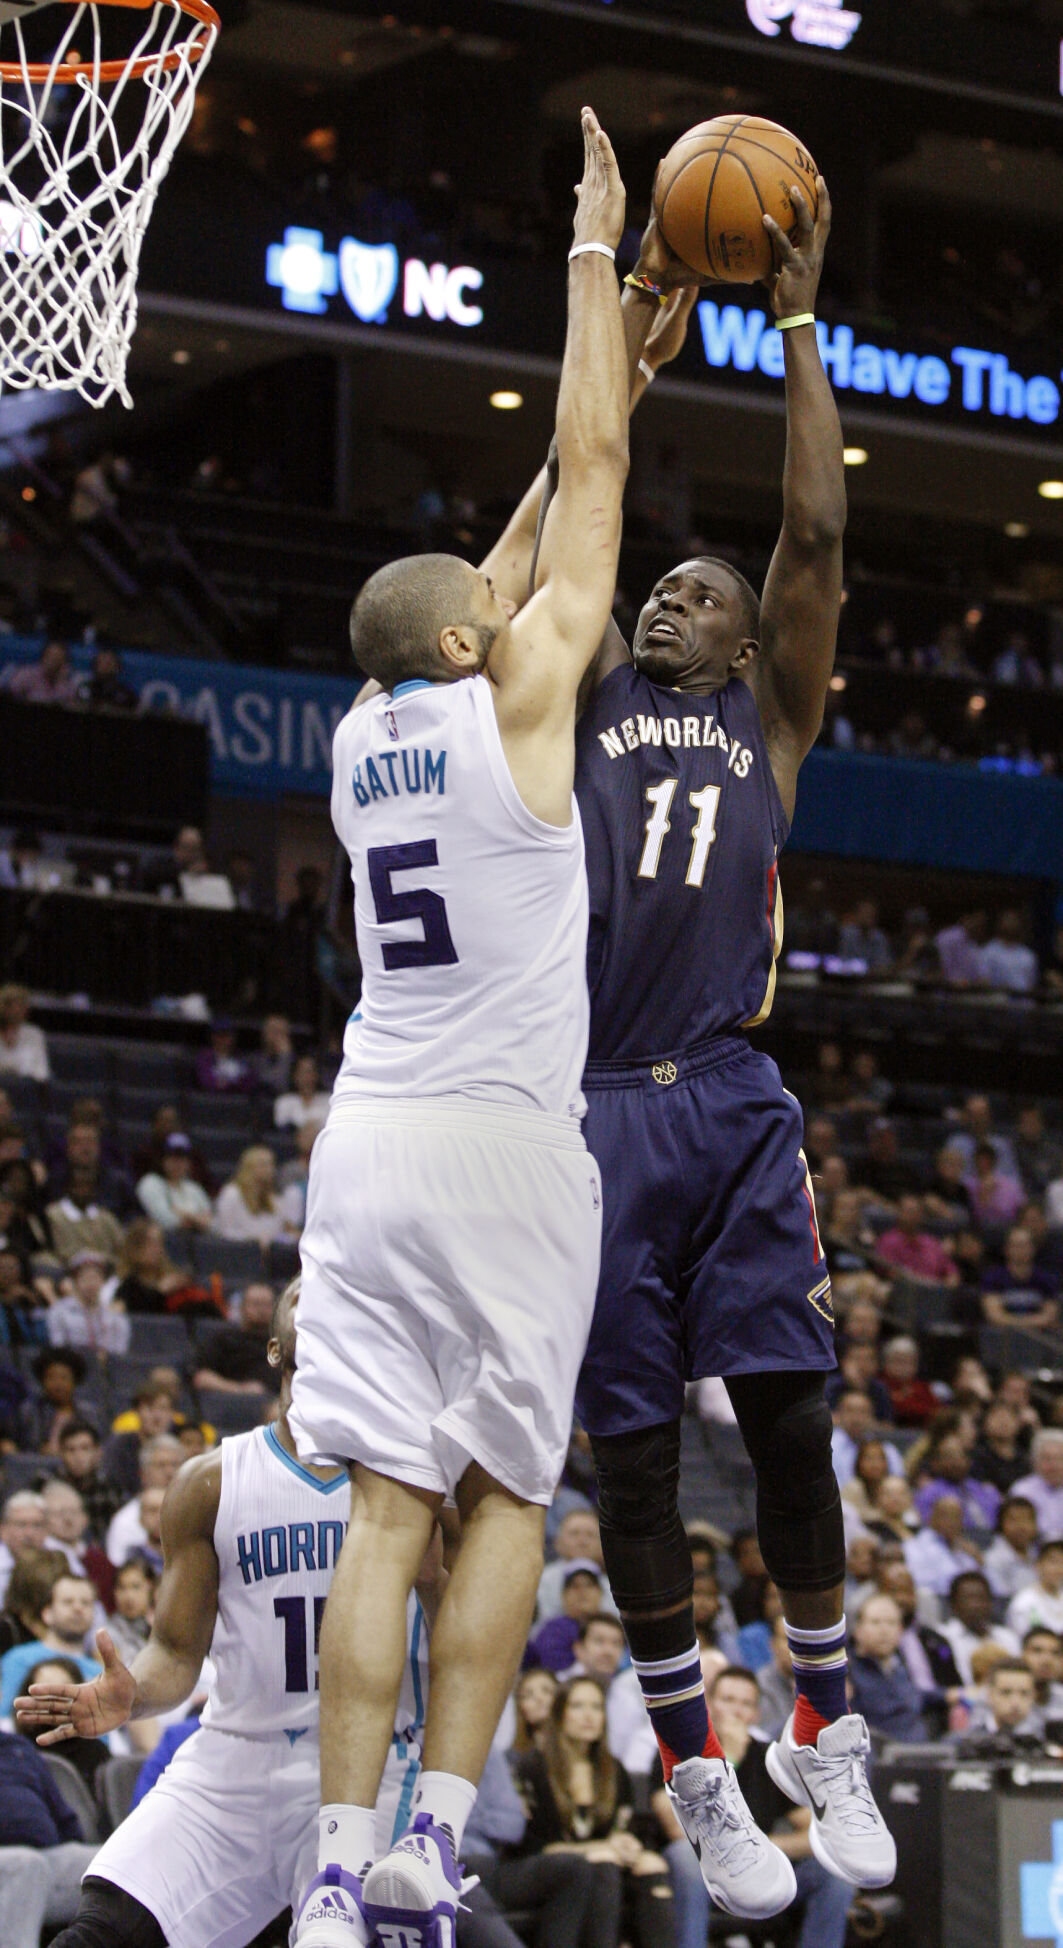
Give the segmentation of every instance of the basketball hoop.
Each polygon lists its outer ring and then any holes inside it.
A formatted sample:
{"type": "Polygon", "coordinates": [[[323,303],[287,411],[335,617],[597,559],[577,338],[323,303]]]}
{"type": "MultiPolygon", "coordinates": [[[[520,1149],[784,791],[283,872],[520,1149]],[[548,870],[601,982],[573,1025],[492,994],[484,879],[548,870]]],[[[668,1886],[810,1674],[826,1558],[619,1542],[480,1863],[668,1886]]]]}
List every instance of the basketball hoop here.
{"type": "Polygon", "coordinates": [[[209,0],[0,0],[0,102],[0,388],[73,390],[99,408],[115,393],[130,407],[126,365],[137,316],[137,277],[143,237],[162,181],[192,115],[196,87],[210,57],[222,23],[209,0]],[[29,19],[52,5],[73,10],[50,59],[36,60],[26,45],[29,19]],[[130,51],[115,55],[107,43],[120,10],[149,15],[130,51]]]}

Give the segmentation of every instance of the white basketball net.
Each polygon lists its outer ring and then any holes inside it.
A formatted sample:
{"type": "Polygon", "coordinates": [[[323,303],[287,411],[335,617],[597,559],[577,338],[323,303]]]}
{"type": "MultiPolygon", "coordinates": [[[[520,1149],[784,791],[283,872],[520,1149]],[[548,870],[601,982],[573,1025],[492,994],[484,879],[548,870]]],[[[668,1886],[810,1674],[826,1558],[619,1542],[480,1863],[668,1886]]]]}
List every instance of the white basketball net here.
{"type": "Polygon", "coordinates": [[[0,30],[0,59],[20,65],[18,79],[0,76],[0,387],[75,390],[99,408],[116,392],[129,408],[126,365],[137,316],[137,277],[142,240],[162,181],[193,111],[196,85],[212,53],[218,27],[183,13],[178,0],[157,0],[144,18],[121,12],[139,35],[113,80],[100,72],[108,58],[101,40],[101,8],[91,0],[79,0],[46,67],[47,79],[33,80],[20,19],[0,30]],[[81,63],[74,81],[63,81],[56,72],[76,57],[81,63]]]}

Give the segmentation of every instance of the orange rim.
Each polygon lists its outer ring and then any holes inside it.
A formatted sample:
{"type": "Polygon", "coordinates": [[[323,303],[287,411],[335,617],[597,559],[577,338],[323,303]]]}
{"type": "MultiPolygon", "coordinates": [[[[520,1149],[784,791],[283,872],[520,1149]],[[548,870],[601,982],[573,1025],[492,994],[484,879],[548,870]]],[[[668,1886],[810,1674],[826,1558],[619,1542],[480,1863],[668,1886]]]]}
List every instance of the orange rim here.
{"type": "MultiPolygon", "coordinates": [[[[0,61],[0,79],[7,81],[27,79],[34,85],[45,85],[50,78],[62,84],[76,83],[80,77],[91,77],[108,82],[116,82],[127,76],[140,79],[153,72],[172,72],[187,59],[200,60],[205,50],[205,44],[188,41],[173,47],[163,57],[146,55],[133,62],[119,59],[100,62],[65,62],[58,65],[43,62],[24,65],[17,62],[0,61]]],[[[208,0],[175,0],[181,12],[217,34],[221,29],[221,19],[208,0]]],[[[158,0],[91,0],[92,4],[127,8],[147,12],[158,0]]],[[[68,0],[68,4],[77,4],[79,0],[68,0]]]]}

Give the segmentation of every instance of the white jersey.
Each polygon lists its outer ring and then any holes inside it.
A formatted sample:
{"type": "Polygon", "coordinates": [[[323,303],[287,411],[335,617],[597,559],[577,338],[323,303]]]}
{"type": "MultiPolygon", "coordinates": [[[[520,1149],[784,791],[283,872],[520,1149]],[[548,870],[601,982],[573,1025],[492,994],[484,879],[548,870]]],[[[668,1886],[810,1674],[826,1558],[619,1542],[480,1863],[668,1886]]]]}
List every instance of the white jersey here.
{"type": "MultiPolygon", "coordinates": [[[[328,1590],[348,1526],[351,1490],[346,1472],[321,1481],[287,1453],[271,1425],[223,1440],[221,1447],[222,1480],[214,1537],[219,1573],[217,1619],[210,1649],[216,1676],[201,1718],[203,1725],[251,1738],[285,1732],[291,1740],[318,1732],[318,1638],[328,1590]]],[[[396,1738],[408,1741],[420,1738],[427,1692],[428,1632],[417,1596],[411,1593],[408,1610],[408,1653],[396,1718],[396,1738]]]]}
{"type": "Polygon", "coordinates": [[[352,863],[357,941],[363,972],[362,1002],[346,1027],[343,1063],[332,1100],[457,1096],[570,1117],[582,1115],[581,1078],[588,1040],[589,1010],[586,982],[588,903],[582,830],[574,798],[572,823],[563,829],[541,821],[524,806],[506,763],[488,680],[479,676],[448,684],[406,683],[349,712],[335,733],[332,820],[352,863]]]}

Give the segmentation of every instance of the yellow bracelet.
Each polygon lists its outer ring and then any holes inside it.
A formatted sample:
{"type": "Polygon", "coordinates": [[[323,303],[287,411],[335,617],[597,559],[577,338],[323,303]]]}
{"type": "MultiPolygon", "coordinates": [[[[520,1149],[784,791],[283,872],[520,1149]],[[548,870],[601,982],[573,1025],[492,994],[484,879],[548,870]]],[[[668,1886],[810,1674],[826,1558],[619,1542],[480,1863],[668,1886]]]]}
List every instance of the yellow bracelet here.
{"type": "Polygon", "coordinates": [[[815,317],[812,312],[794,315],[790,317],[776,321],[775,328],[780,331],[816,323],[815,317]]]}
{"type": "Polygon", "coordinates": [[[644,274],[629,273],[623,280],[625,284],[645,295],[655,297],[662,306],[667,302],[667,294],[660,285],[644,274]]]}

